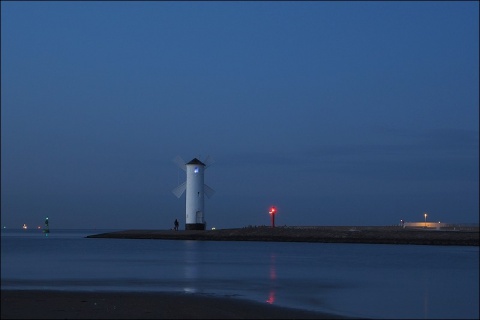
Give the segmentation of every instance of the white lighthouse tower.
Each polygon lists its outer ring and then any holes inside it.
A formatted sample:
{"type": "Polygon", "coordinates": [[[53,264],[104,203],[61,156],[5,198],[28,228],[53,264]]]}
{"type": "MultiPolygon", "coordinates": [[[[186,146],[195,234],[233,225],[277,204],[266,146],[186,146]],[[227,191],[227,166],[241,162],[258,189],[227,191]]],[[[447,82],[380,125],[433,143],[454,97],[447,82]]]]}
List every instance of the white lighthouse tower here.
{"type": "Polygon", "coordinates": [[[204,183],[204,172],[207,167],[206,164],[196,158],[192,159],[189,163],[185,163],[179,156],[173,160],[186,172],[186,181],[171,191],[179,198],[186,189],[186,219],[185,230],[205,230],[206,226],[204,206],[204,195],[211,197],[215,191],[204,183]]]}

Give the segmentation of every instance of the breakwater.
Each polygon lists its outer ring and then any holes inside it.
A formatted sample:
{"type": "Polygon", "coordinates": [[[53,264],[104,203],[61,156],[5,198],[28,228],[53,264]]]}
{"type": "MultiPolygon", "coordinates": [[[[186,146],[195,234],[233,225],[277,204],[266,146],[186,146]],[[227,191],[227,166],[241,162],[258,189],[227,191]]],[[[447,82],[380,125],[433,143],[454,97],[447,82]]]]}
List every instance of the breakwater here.
{"type": "Polygon", "coordinates": [[[147,239],[182,240],[215,241],[261,241],[294,242],[341,243],[388,244],[435,245],[479,246],[479,229],[467,230],[409,229],[397,226],[385,227],[346,226],[282,227],[262,227],[249,227],[229,229],[205,230],[182,230],[178,231],[172,230],[127,230],[91,235],[85,238],[147,239]]]}

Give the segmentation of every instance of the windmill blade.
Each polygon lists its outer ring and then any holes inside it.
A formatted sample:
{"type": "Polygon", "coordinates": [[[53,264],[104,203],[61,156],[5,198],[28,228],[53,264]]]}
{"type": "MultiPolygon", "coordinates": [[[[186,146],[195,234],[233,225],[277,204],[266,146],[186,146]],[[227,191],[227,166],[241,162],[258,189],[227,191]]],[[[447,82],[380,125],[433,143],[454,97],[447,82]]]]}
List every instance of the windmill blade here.
{"type": "Polygon", "coordinates": [[[204,191],[205,195],[209,198],[211,198],[215,192],[215,190],[214,190],[210,187],[208,185],[204,184],[204,191]]]}
{"type": "Polygon", "coordinates": [[[186,180],[185,182],[173,189],[172,192],[177,198],[181,198],[180,197],[184,192],[186,189],[186,180]]]}
{"type": "Polygon", "coordinates": [[[185,171],[186,171],[186,166],[185,162],[181,157],[177,155],[173,160],[174,163],[177,164],[178,167],[185,171]]]}
{"type": "Polygon", "coordinates": [[[208,155],[203,162],[205,165],[205,169],[212,165],[214,162],[214,161],[210,155],[208,155]]]}

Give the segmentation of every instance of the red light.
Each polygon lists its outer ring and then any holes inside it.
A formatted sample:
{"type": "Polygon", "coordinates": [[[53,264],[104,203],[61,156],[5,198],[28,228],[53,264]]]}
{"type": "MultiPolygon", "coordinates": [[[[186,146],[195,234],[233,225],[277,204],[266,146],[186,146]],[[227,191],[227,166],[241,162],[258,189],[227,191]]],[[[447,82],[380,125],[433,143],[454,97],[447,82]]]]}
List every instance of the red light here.
{"type": "Polygon", "coordinates": [[[269,213],[272,214],[276,213],[276,208],[275,207],[271,207],[269,213]]]}

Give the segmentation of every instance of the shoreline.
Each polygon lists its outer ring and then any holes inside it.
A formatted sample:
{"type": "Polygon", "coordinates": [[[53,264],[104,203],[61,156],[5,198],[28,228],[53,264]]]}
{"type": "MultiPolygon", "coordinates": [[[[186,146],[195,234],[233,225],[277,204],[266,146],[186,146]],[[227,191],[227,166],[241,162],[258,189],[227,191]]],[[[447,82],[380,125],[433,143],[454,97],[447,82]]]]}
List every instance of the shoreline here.
{"type": "Polygon", "coordinates": [[[295,242],[342,243],[383,244],[439,245],[470,246],[479,246],[479,232],[478,228],[463,230],[414,229],[397,226],[387,227],[360,227],[356,226],[328,227],[262,227],[250,227],[231,229],[205,230],[141,230],[135,229],[104,233],[86,236],[86,238],[143,239],[184,240],[215,241],[260,241],[295,242]]]}
{"type": "Polygon", "coordinates": [[[232,297],[179,293],[157,292],[68,291],[54,290],[5,290],[1,289],[1,319],[356,319],[349,317],[300,309],[289,308],[232,297]]]}

